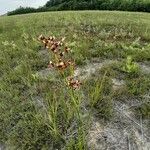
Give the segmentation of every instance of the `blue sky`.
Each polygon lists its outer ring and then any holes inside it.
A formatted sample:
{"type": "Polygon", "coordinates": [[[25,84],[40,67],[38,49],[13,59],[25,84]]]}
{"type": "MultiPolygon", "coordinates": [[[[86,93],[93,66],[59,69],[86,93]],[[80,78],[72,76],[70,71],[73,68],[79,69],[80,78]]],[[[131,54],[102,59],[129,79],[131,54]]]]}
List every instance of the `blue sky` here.
{"type": "Polygon", "coordinates": [[[27,6],[34,7],[38,7],[43,5],[49,0],[0,0],[0,15],[7,13],[7,11],[10,11],[15,9],[19,7],[20,6],[25,6],[23,7],[27,6]]]}

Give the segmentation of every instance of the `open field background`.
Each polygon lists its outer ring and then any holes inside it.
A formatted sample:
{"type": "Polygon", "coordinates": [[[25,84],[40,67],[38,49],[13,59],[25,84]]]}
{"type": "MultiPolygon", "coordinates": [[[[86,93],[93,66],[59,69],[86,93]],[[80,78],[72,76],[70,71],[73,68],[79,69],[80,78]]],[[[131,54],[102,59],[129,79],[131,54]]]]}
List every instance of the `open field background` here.
{"type": "Polygon", "coordinates": [[[146,150],[150,149],[150,89],[150,14],[146,13],[140,13],[101,11],[81,11],[75,12],[71,11],[69,12],[56,12],[40,13],[7,17],[0,17],[0,139],[1,147],[12,150],[41,150],[56,149],[81,150],[85,149],[96,150],[114,149],[119,150],[123,149],[146,150]],[[76,61],[77,67],[74,75],[80,78],[83,84],[80,90],[75,91],[75,103],[71,93],[67,93],[64,85],[60,87],[61,77],[51,70],[47,66],[51,57],[48,52],[36,38],[41,34],[46,36],[53,35],[59,38],[65,36],[69,46],[71,47],[72,55],[76,61]]]}

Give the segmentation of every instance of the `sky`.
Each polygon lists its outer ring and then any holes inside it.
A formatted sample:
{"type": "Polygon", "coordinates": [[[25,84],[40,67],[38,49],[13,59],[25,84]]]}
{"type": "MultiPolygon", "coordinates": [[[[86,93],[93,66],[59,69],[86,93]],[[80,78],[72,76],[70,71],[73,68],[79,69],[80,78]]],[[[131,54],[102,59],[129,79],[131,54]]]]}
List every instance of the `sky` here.
{"type": "Polygon", "coordinates": [[[40,6],[42,6],[49,0],[0,0],[0,15],[7,13],[7,11],[11,11],[21,6],[25,7],[27,6],[32,7],[36,7],[36,8],[40,6]]]}

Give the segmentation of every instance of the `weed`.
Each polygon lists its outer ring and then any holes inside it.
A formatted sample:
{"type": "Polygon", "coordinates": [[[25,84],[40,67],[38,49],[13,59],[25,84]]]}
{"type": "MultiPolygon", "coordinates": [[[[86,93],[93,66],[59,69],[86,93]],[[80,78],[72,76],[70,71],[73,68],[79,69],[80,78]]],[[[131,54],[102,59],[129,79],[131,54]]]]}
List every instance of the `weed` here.
{"type": "Polygon", "coordinates": [[[130,74],[136,74],[139,70],[139,69],[138,65],[134,62],[133,61],[132,57],[130,56],[128,56],[124,64],[123,63],[122,71],[123,71],[130,74]]]}

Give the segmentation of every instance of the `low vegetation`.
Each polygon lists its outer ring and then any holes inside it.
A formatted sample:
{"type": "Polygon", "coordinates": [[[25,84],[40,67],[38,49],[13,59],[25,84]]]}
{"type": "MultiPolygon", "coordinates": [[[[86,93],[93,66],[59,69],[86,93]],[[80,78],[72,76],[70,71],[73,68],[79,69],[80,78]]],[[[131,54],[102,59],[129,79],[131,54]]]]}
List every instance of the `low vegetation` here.
{"type": "Polygon", "coordinates": [[[117,102],[128,102],[140,99],[141,105],[132,107],[134,114],[143,118],[149,120],[150,105],[144,98],[149,97],[150,83],[149,66],[150,62],[150,17],[148,13],[110,12],[85,11],[83,12],[78,12],[61,12],[42,13],[18,16],[4,17],[0,17],[0,100],[0,145],[4,145],[8,150],[18,149],[27,150],[45,150],[52,149],[81,150],[88,149],[88,140],[87,136],[92,123],[90,118],[95,118],[99,121],[102,120],[108,123],[117,115],[114,106],[117,102]],[[84,78],[76,73],[86,66],[88,72],[82,73],[84,78]],[[95,64],[99,65],[95,71],[93,71],[95,64]],[[58,38],[48,37],[52,34],[58,38]]]}

